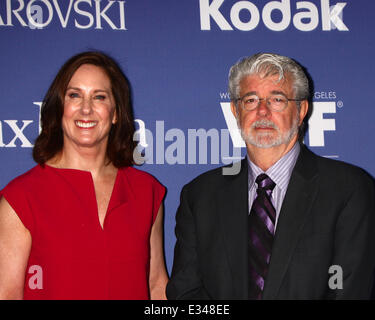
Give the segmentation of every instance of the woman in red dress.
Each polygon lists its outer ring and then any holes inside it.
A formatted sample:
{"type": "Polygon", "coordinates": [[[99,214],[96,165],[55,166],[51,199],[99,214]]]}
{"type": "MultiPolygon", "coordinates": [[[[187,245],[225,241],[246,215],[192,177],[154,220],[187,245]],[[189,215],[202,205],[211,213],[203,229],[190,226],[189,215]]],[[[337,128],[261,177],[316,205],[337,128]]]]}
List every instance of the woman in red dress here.
{"type": "Polygon", "coordinates": [[[162,202],[166,189],[150,175],[132,167],[135,144],[133,140],[134,128],[127,81],[117,64],[108,56],[98,52],[86,52],[77,55],[68,60],[60,70],[45,97],[41,111],[42,130],[34,145],[33,156],[38,165],[12,181],[1,191],[0,210],[0,299],[164,299],[168,278],[165,266],[163,250],[163,211],[162,202]]]}

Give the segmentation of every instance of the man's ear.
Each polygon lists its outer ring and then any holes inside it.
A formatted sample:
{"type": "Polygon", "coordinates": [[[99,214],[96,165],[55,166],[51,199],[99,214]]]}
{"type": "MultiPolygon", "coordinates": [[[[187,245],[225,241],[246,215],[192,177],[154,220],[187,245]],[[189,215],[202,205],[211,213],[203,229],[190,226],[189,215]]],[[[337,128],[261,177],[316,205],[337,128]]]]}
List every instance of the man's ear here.
{"type": "Polygon", "coordinates": [[[307,100],[304,100],[300,102],[299,120],[299,126],[301,125],[308,111],[309,104],[307,100]]]}
{"type": "Polygon", "coordinates": [[[238,113],[237,115],[237,108],[234,102],[232,101],[230,104],[232,113],[237,120],[238,113]]]}

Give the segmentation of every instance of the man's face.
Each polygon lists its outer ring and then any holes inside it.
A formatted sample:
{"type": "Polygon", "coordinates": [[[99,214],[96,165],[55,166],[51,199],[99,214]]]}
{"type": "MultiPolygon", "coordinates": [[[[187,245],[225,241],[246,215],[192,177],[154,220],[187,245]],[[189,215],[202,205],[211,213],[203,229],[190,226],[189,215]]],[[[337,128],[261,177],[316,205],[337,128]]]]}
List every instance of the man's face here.
{"type": "Polygon", "coordinates": [[[295,98],[291,82],[289,77],[278,82],[278,75],[263,78],[258,75],[244,77],[240,83],[240,98],[249,93],[255,95],[262,99],[258,107],[253,110],[249,111],[242,108],[239,100],[236,107],[232,102],[231,108],[235,116],[243,138],[247,144],[259,148],[271,148],[281,146],[287,147],[294,144],[298,137],[298,128],[302,122],[307,110],[307,101],[302,101],[300,111],[298,111],[295,101],[289,101],[287,106],[284,110],[279,112],[271,110],[267,105],[265,99],[275,94],[281,94],[290,99],[295,98]]]}

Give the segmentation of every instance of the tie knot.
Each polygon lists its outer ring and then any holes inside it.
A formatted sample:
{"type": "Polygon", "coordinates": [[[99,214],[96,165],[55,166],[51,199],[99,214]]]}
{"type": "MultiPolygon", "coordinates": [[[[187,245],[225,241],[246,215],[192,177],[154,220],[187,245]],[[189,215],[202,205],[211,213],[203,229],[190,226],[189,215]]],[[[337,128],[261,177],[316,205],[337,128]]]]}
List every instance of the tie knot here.
{"type": "Polygon", "coordinates": [[[259,177],[256,178],[256,182],[258,186],[258,189],[269,190],[273,190],[276,184],[274,182],[269,176],[263,173],[257,176],[259,177]]]}

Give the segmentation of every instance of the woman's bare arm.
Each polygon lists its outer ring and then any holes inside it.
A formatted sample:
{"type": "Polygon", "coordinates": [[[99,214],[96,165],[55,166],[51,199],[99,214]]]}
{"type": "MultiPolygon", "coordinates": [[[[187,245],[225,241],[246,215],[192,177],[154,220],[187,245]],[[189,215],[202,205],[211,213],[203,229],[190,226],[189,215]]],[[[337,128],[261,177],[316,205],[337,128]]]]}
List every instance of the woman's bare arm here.
{"type": "Polygon", "coordinates": [[[32,239],[30,232],[26,229],[14,210],[9,204],[3,196],[0,200],[0,299],[23,299],[23,293],[26,269],[30,252],[32,239]]]}
{"type": "Polygon", "coordinates": [[[152,228],[150,239],[151,256],[150,265],[149,285],[151,298],[153,300],[165,300],[166,298],[165,288],[168,281],[168,277],[165,265],[164,255],[163,240],[163,205],[161,204],[155,221],[152,228]]]}

